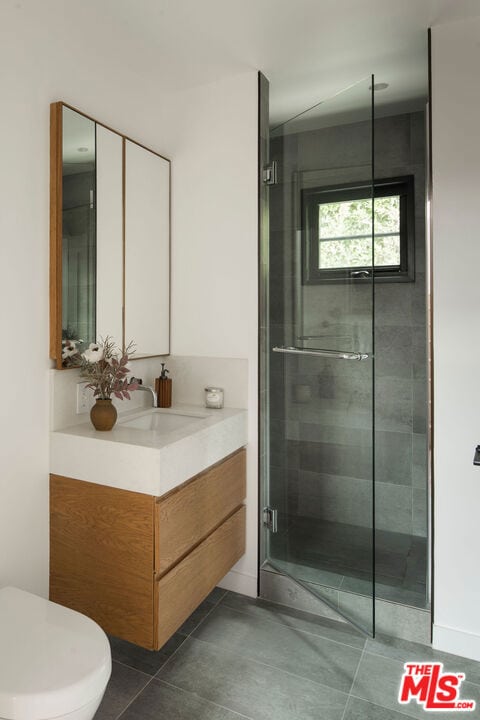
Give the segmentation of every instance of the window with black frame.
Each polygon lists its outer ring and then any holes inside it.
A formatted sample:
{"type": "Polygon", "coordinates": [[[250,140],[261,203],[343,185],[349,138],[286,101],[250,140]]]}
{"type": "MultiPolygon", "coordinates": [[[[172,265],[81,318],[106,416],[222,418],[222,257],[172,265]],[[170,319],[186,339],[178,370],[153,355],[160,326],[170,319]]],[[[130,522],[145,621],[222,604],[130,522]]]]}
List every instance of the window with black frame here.
{"type": "Polygon", "coordinates": [[[375,180],[372,216],[372,183],[359,183],[335,187],[311,188],[302,191],[302,233],[303,279],[305,285],[329,281],[355,280],[364,281],[371,277],[372,264],[376,280],[391,281],[410,281],[414,279],[414,176],[375,180]],[[374,245],[372,254],[372,222],[374,222],[374,245]]]}

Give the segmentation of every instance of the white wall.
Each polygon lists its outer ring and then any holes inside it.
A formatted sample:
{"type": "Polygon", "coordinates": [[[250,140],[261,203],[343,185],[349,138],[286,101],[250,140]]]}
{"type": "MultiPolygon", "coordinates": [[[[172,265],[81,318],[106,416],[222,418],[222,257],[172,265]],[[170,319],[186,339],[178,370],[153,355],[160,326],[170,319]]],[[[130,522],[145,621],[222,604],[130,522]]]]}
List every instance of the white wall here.
{"type": "Polygon", "coordinates": [[[257,234],[257,72],[250,72],[184,93],[179,104],[180,116],[191,119],[177,148],[172,171],[173,183],[173,213],[172,354],[177,355],[248,359],[249,442],[247,472],[247,553],[227,578],[225,586],[252,595],[256,594],[258,519],[257,510],[257,364],[258,342],[257,319],[258,310],[257,269],[258,265],[257,234]]]}
{"type": "Polygon", "coordinates": [[[472,465],[474,449],[480,441],[480,340],[479,325],[480,303],[480,249],[478,211],[480,194],[480,96],[478,92],[478,69],[480,65],[480,19],[435,27],[432,32],[433,190],[433,254],[434,363],[435,509],[434,645],[439,648],[480,660],[480,574],[478,570],[480,513],[480,468],[472,465]]]}
{"type": "Polygon", "coordinates": [[[148,114],[138,112],[138,105],[147,92],[137,77],[132,76],[121,56],[108,58],[108,34],[90,37],[73,6],[69,17],[62,10],[63,3],[47,1],[43,3],[2,3],[0,7],[0,53],[2,108],[0,115],[0,132],[3,147],[0,180],[1,212],[0,299],[3,346],[0,371],[3,381],[0,420],[0,586],[9,583],[46,595],[48,590],[48,467],[49,389],[48,326],[49,257],[49,103],[62,99],[154,146],[158,151],[166,151],[160,130],[166,102],[148,87],[148,114]]]}
{"type": "MultiPolygon", "coordinates": [[[[174,207],[173,304],[173,342],[177,353],[253,358],[255,287],[248,282],[255,277],[256,209],[255,162],[250,173],[246,170],[256,151],[256,84],[255,73],[237,76],[229,82],[185,94],[159,92],[157,83],[130,72],[129,55],[133,50],[111,30],[109,18],[82,13],[79,5],[61,0],[14,0],[0,4],[0,55],[2,104],[0,134],[2,138],[0,238],[0,295],[2,342],[0,365],[2,396],[0,407],[0,586],[11,584],[46,595],[48,591],[48,451],[49,405],[48,314],[49,192],[49,103],[62,99],[173,159],[175,203],[174,207]],[[217,284],[201,279],[207,269],[202,259],[212,255],[223,281],[217,284]],[[236,265],[233,278],[224,281],[232,266],[224,267],[228,256],[236,265]],[[241,303],[238,294],[245,289],[251,294],[241,303]],[[191,273],[194,259],[200,273],[191,273]],[[187,318],[194,318],[195,334],[187,318]],[[215,122],[218,112],[224,124],[215,122]],[[188,212],[188,220],[176,216],[188,212]],[[217,309],[222,306],[221,323],[217,309]],[[229,177],[221,175],[229,167],[229,177]]],[[[250,367],[251,411],[255,413],[255,362],[250,367]]],[[[252,572],[252,542],[244,567],[252,572]]],[[[254,424],[250,434],[255,441],[254,424]]]]}

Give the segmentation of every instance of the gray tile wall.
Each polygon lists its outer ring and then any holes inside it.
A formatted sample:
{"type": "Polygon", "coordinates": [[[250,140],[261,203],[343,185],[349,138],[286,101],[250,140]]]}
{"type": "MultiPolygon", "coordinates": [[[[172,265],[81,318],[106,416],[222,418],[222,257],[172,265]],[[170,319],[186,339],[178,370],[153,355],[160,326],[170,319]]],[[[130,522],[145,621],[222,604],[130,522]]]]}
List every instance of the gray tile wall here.
{"type": "MultiPolygon", "coordinates": [[[[377,528],[422,536],[427,535],[427,374],[425,256],[425,113],[419,112],[376,120],[375,126],[375,177],[415,176],[415,282],[375,284],[375,372],[370,362],[358,363],[271,355],[271,465],[277,481],[273,497],[281,512],[348,522],[371,524],[372,401],[375,409],[376,522],[377,528]]],[[[368,178],[369,123],[359,123],[273,139],[270,152],[279,164],[280,184],[270,190],[270,315],[272,344],[299,344],[298,335],[324,335],[323,340],[311,341],[311,345],[371,351],[372,292],[366,285],[301,285],[299,261],[298,202],[299,188],[368,178]]]]}

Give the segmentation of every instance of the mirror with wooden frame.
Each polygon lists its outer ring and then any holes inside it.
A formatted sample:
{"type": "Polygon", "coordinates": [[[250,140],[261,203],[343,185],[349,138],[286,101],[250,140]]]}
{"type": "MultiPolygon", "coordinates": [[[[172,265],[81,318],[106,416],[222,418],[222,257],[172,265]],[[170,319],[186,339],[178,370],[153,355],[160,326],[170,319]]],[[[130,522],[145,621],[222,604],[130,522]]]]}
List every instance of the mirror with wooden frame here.
{"type": "Polygon", "coordinates": [[[136,347],[135,358],[169,354],[170,340],[170,160],[61,102],[51,104],[50,264],[50,355],[58,369],[68,367],[69,362],[65,348],[69,341],[76,341],[79,351],[109,335],[121,348],[133,341],[136,347]]]}

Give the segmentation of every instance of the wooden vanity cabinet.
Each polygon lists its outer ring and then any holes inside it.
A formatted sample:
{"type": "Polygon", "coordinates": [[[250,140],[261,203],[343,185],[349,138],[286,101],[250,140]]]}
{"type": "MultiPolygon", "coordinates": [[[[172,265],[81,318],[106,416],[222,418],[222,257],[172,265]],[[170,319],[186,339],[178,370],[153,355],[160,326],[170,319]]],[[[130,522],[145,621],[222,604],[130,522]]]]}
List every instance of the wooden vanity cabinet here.
{"type": "Polygon", "coordinates": [[[85,614],[95,620],[106,632],[149,649],[159,649],[179,627],[245,552],[245,507],[242,503],[246,493],[246,451],[242,449],[163,496],[157,497],[51,474],[50,479],[50,599],[85,614]]]}

